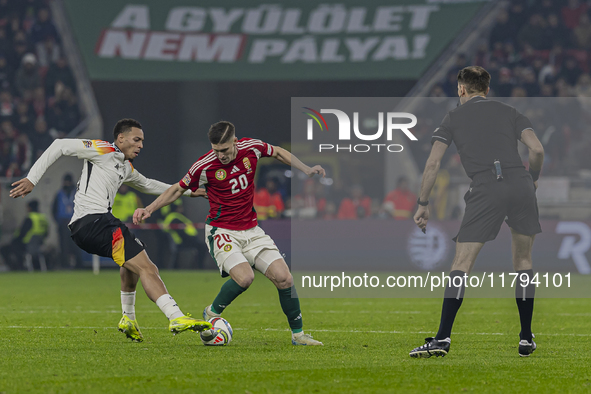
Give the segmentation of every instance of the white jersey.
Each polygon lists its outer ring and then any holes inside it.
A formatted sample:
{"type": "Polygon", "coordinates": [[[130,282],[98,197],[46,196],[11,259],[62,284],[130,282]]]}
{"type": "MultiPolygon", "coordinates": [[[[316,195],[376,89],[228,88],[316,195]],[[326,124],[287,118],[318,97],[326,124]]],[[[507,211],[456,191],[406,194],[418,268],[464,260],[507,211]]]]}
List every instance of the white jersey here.
{"type": "MultiPolygon", "coordinates": [[[[115,144],[99,140],[67,139],[57,139],[51,145],[39,158],[31,168],[26,178],[36,185],[49,167],[62,155],[71,156],[76,156],[80,159],[84,159],[84,163],[82,173],[78,183],[74,201],[74,213],[70,223],[90,214],[109,213],[119,187],[124,183],[144,193],[149,194],[159,195],[168,189],[171,185],[155,180],[147,178],[138,172],[125,157],[115,144]]],[[[189,189],[185,194],[190,195],[189,189]]]]}

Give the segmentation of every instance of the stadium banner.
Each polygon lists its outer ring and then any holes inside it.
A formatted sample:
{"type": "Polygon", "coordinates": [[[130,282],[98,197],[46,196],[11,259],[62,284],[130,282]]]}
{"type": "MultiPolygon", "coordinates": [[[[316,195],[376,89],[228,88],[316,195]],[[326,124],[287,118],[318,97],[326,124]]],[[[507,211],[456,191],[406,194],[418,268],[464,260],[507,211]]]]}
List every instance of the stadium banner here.
{"type": "MultiPolygon", "coordinates": [[[[462,167],[454,143],[446,150],[430,201],[430,219],[425,234],[413,223],[412,216],[416,211],[416,195],[420,187],[421,177],[405,177],[406,187],[401,194],[414,196],[406,201],[385,188],[387,171],[383,168],[392,162],[385,159],[388,155],[399,155],[399,162],[416,161],[422,171],[431,149],[431,137],[448,111],[456,108],[459,100],[450,98],[310,98],[292,98],[291,119],[291,151],[306,164],[324,166],[328,176],[310,178],[294,170],[291,183],[291,245],[289,258],[300,296],[312,297],[441,297],[443,278],[448,275],[455,252],[453,238],[457,235],[465,207],[464,195],[472,186],[462,167]],[[385,282],[389,276],[396,274],[407,287],[385,282]],[[377,275],[372,285],[368,281],[373,274],[377,275]],[[411,280],[404,273],[418,277],[411,280]],[[352,283],[356,276],[361,282],[352,283]],[[407,285],[419,281],[421,285],[407,285]]],[[[584,210],[586,217],[591,216],[591,203],[568,191],[576,189],[563,174],[564,169],[553,165],[560,148],[562,131],[566,130],[575,135],[586,127],[585,108],[590,99],[564,98],[489,98],[510,104],[530,119],[547,150],[547,162],[536,193],[542,217],[571,215],[584,210]]],[[[536,297],[587,297],[591,295],[591,221],[585,220],[541,220],[543,233],[536,235],[533,251],[534,269],[540,284],[536,297]]],[[[470,296],[487,297],[514,297],[516,280],[512,262],[510,229],[504,224],[496,240],[486,243],[477,258],[470,296]]],[[[589,162],[582,154],[580,163],[571,158],[571,171],[584,173],[589,162]]],[[[519,142],[518,151],[525,166],[528,161],[528,149],[519,142]]]]}
{"type": "Polygon", "coordinates": [[[134,2],[107,0],[98,2],[64,0],[67,13],[91,79],[96,80],[152,80],[157,81],[200,80],[270,80],[417,79],[467,24],[487,0],[399,0],[395,2],[379,0],[345,0],[320,2],[308,0],[286,3],[269,3],[258,1],[202,1],[174,0],[168,1],[146,0],[134,2]]]}

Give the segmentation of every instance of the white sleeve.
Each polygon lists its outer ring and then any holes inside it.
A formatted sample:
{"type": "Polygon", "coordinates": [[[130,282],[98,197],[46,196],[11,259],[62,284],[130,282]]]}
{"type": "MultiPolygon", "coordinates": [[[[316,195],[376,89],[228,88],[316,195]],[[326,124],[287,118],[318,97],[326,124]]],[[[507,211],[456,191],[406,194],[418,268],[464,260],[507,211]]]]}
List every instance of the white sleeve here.
{"type": "Polygon", "coordinates": [[[76,139],[56,139],[45,151],[34,164],[31,168],[26,178],[35,185],[36,185],[49,167],[60,157],[63,155],[68,156],[76,156],[80,158],[87,158],[88,154],[85,154],[85,149],[84,140],[76,139]]]}
{"type": "MultiPolygon", "coordinates": [[[[155,195],[159,195],[163,193],[172,186],[172,185],[152,179],[147,178],[134,168],[132,168],[130,173],[124,181],[124,183],[134,188],[143,193],[148,194],[155,195]]],[[[186,196],[191,196],[191,190],[188,190],[182,194],[186,196]]]]}

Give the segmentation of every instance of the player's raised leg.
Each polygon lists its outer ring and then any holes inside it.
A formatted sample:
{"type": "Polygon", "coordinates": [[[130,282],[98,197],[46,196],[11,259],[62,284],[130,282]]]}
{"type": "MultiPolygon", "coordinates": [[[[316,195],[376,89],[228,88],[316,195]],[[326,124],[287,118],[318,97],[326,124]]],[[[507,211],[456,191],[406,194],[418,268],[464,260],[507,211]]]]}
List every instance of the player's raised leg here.
{"type": "Polygon", "coordinates": [[[279,253],[275,250],[264,250],[255,258],[255,268],[264,273],[267,278],[269,278],[278,289],[280,303],[283,311],[287,318],[292,334],[292,345],[302,345],[323,346],[322,342],[316,340],[309,334],[305,334],[303,330],[303,323],[299,300],[296,289],[293,282],[293,278],[285,261],[281,258],[276,258],[279,253]]]}
{"type": "Polygon", "coordinates": [[[174,299],[168,292],[161,278],[160,278],[158,269],[149,258],[144,249],[139,254],[124,263],[124,267],[137,274],[141,280],[145,291],[149,298],[157,305],[170,321],[169,326],[170,331],[176,334],[187,330],[202,331],[211,328],[211,324],[207,322],[190,317],[183,314],[174,299]]]}
{"type": "Polygon", "coordinates": [[[511,229],[512,235],[512,247],[513,263],[515,271],[519,274],[515,287],[515,296],[520,318],[521,329],[519,347],[518,351],[520,356],[525,357],[529,356],[538,347],[534,341],[531,327],[534,305],[535,290],[536,286],[531,283],[533,279],[533,265],[531,255],[535,235],[525,235],[517,233],[515,230],[511,229]],[[522,286],[522,284],[527,284],[527,286],[522,286]]]}
{"type": "Polygon", "coordinates": [[[133,341],[139,342],[143,342],[143,337],[139,328],[135,314],[135,309],[136,287],[140,276],[123,267],[120,268],[121,286],[121,297],[122,311],[123,315],[118,325],[118,330],[124,334],[133,341]]]}
{"type": "Polygon", "coordinates": [[[456,242],[456,253],[449,276],[450,280],[445,290],[439,329],[435,337],[430,337],[425,339],[425,344],[414,349],[408,354],[415,358],[428,358],[432,356],[445,356],[449,352],[451,340],[450,338],[453,325],[457,313],[463,301],[465,286],[465,282],[464,275],[469,274],[473,266],[477,256],[484,244],[477,242],[456,242]]]}

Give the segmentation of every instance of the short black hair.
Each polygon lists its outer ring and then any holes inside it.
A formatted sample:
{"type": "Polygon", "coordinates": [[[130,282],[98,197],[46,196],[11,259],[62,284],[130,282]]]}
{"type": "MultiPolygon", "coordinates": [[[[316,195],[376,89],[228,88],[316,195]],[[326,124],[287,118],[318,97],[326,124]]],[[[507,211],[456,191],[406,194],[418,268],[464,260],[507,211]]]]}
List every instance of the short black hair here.
{"type": "Polygon", "coordinates": [[[126,119],[122,119],[117,122],[114,128],[113,135],[114,133],[114,139],[117,140],[119,134],[127,132],[131,130],[131,128],[135,127],[139,129],[142,129],[142,125],[136,120],[129,118],[124,118],[126,119]]]}
{"type": "Polygon", "coordinates": [[[28,203],[29,210],[30,209],[34,212],[38,212],[39,203],[38,200],[33,200],[28,203]]]}
{"type": "Polygon", "coordinates": [[[213,144],[222,144],[227,142],[234,138],[235,134],[235,126],[231,122],[225,121],[220,121],[210,126],[208,134],[209,141],[213,144]]]}
{"type": "Polygon", "coordinates": [[[483,68],[479,66],[470,66],[464,68],[459,71],[457,77],[458,83],[465,86],[468,94],[483,92],[486,93],[489,87],[491,78],[490,74],[483,68]]]}

